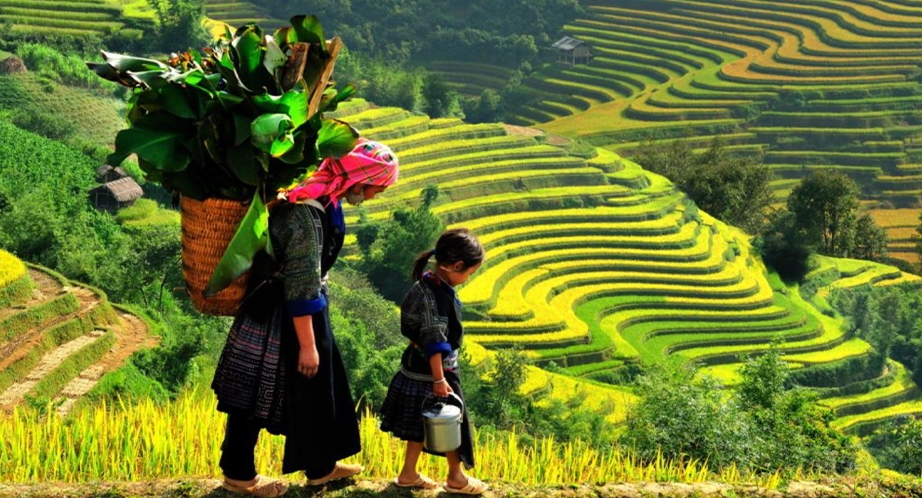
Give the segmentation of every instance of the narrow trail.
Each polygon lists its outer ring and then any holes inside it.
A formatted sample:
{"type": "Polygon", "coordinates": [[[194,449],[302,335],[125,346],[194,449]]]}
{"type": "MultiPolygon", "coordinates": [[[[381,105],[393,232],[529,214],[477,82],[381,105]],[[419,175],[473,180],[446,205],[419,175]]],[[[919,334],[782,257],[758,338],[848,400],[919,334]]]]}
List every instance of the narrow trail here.
{"type": "MultiPolygon", "coordinates": [[[[103,329],[95,329],[45,353],[30,371],[0,394],[0,410],[9,410],[21,403],[40,381],[72,355],[106,335],[110,329],[114,334],[115,342],[103,356],[68,382],[57,395],[58,413],[67,414],[79,398],[91,390],[105,374],[122,366],[129,356],[140,349],[156,346],[159,341],[157,337],[152,336],[145,322],[136,316],[124,311],[118,311],[118,322],[103,329]]],[[[61,285],[57,280],[42,271],[30,268],[30,275],[36,286],[28,302],[13,308],[0,310],[0,317],[8,317],[27,309],[40,305],[64,293],[71,293],[79,303],[79,308],[74,312],[55,317],[19,335],[6,343],[0,345],[0,373],[28,355],[42,340],[42,332],[52,327],[83,316],[100,304],[99,297],[91,290],[78,286],[61,285]]]]}
{"type": "Polygon", "coordinates": [[[97,384],[104,374],[121,366],[136,351],[143,349],[154,347],[159,343],[159,339],[151,335],[146,324],[134,315],[120,311],[119,316],[119,323],[114,327],[116,334],[116,341],[113,347],[97,362],[83,371],[63,388],[57,401],[61,403],[58,407],[58,412],[62,415],[67,415],[79,398],[87,393],[97,384]]]}

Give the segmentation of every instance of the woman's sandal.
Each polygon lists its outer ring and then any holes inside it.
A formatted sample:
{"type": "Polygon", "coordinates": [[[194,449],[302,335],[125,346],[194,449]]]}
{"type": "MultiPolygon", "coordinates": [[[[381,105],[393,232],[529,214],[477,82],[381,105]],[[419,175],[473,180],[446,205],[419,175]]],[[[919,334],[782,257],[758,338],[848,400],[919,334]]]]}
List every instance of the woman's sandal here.
{"type": "Polygon", "coordinates": [[[233,493],[254,496],[260,498],[273,498],[278,497],[286,493],[289,487],[288,483],[281,480],[267,477],[261,475],[257,475],[255,484],[248,486],[243,486],[229,482],[226,477],[222,484],[223,488],[233,493]]]}
{"type": "Polygon", "coordinates": [[[417,479],[410,483],[401,483],[398,478],[394,478],[393,483],[396,487],[415,489],[422,489],[426,490],[430,489],[434,489],[440,485],[434,480],[419,473],[417,479]]]}
{"type": "Polygon", "coordinates": [[[448,493],[468,495],[480,495],[487,489],[487,485],[478,479],[472,477],[468,477],[468,484],[461,488],[454,488],[449,486],[447,482],[443,483],[443,489],[448,493]]]}
{"type": "Polygon", "coordinates": [[[353,464],[345,464],[337,462],[333,470],[327,475],[320,478],[307,480],[307,485],[312,486],[320,486],[334,480],[349,478],[361,473],[364,469],[361,465],[353,464]]]}

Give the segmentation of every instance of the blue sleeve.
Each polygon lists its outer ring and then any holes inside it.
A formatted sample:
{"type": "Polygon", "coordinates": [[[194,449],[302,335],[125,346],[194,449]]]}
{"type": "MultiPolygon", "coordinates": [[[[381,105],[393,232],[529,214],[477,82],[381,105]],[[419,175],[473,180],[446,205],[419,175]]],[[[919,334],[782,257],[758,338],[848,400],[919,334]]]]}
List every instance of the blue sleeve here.
{"type": "Polygon", "coordinates": [[[323,294],[320,294],[318,298],[299,300],[290,300],[286,302],[286,306],[290,315],[293,317],[298,317],[312,315],[324,310],[327,306],[327,302],[323,294]]]}
{"type": "Polygon", "coordinates": [[[451,345],[447,342],[433,342],[425,345],[424,349],[427,358],[439,353],[443,354],[443,358],[449,355],[452,351],[451,345]]]}

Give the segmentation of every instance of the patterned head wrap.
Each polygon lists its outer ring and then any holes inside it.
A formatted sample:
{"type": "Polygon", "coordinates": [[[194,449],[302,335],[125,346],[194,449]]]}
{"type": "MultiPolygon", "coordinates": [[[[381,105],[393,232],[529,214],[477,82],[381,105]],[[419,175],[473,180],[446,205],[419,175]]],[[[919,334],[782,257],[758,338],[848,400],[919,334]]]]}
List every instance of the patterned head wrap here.
{"type": "Polygon", "coordinates": [[[382,186],[390,186],[397,182],[398,174],[398,159],[389,147],[379,142],[361,139],[352,151],[341,158],[326,158],[311,176],[286,193],[288,201],[294,203],[308,199],[317,199],[328,195],[332,204],[337,204],[339,197],[355,184],[382,186]]]}

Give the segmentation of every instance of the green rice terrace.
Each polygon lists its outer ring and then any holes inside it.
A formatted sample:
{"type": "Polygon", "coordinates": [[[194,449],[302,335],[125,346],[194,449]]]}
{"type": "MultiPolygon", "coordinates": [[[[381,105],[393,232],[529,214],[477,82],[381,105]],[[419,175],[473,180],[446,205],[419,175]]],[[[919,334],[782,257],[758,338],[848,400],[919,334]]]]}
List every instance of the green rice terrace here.
{"type": "Polygon", "coordinates": [[[31,401],[39,406],[51,401],[60,413],[65,414],[108,373],[120,367],[133,352],[157,345],[147,322],[129,310],[112,304],[102,291],[70,281],[48,269],[27,265],[7,252],[0,250],[0,410],[8,410],[17,405],[31,401]]]}
{"type": "MultiPolygon", "coordinates": [[[[868,209],[912,208],[906,223],[917,221],[922,190],[922,86],[918,83],[922,58],[922,4],[913,1],[843,0],[778,1],[756,0],[584,0],[587,15],[566,26],[564,33],[589,43],[594,57],[589,64],[566,65],[552,64],[536,72],[524,82],[532,103],[513,111],[512,123],[537,127],[555,134],[586,140],[605,149],[629,155],[647,140],[685,139],[703,147],[714,136],[721,136],[740,153],[761,154],[776,173],[775,192],[783,201],[796,181],[814,169],[834,168],[846,172],[860,183],[868,209]]],[[[900,237],[891,235],[893,255],[911,261],[900,237]]],[[[474,78],[486,78],[490,72],[479,70],[445,72],[444,76],[475,74],[474,78]]],[[[461,75],[453,81],[462,84],[470,77],[461,75]]]]}
{"type": "Polygon", "coordinates": [[[37,35],[63,35],[108,37],[117,33],[125,38],[138,38],[154,25],[154,12],[146,0],[0,0],[0,21],[9,23],[12,33],[21,33],[37,35]]]}
{"type": "Polygon", "coordinates": [[[205,0],[206,14],[209,18],[226,23],[235,27],[250,22],[255,22],[264,27],[273,28],[286,24],[285,21],[274,19],[262,8],[252,2],[230,0],[205,0]]]}
{"type": "Polygon", "coordinates": [[[808,278],[831,282],[809,301],[766,269],[750,247],[748,235],[696,210],[670,182],[603,148],[592,158],[576,156],[523,129],[496,124],[466,124],[456,119],[431,119],[396,108],[373,108],[359,99],[338,113],[372,139],[386,140],[401,157],[401,183],[378,202],[367,207],[370,218],[383,218],[396,206],[415,202],[426,185],[438,183],[441,195],[432,209],[451,226],[464,226],[477,232],[488,251],[486,264],[460,292],[468,316],[464,327],[478,357],[480,345],[489,350],[519,345],[544,369],[554,363],[563,374],[534,368],[526,389],[566,392],[575,377],[588,389],[593,404],[618,408],[611,418],[623,417],[623,404],[632,397],[627,389],[607,383],[618,371],[635,362],[656,363],[672,357],[705,365],[704,371],[730,385],[736,381],[743,356],[767,351],[774,338],[784,339],[781,347],[801,383],[821,389],[826,402],[838,411],[842,428],[859,430],[901,413],[922,413],[918,390],[903,368],[893,363],[876,369],[869,365],[870,345],[845,333],[842,320],[822,313],[822,297],[830,288],[903,283],[921,279],[888,266],[862,261],[826,259],[808,278]],[[850,372],[832,383],[810,373],[820,367],[850,372]]]}

